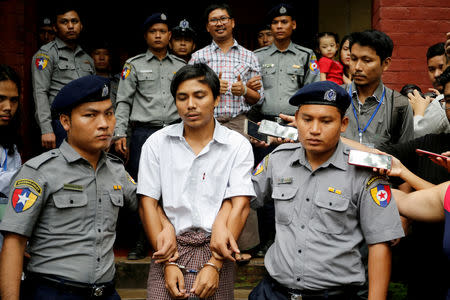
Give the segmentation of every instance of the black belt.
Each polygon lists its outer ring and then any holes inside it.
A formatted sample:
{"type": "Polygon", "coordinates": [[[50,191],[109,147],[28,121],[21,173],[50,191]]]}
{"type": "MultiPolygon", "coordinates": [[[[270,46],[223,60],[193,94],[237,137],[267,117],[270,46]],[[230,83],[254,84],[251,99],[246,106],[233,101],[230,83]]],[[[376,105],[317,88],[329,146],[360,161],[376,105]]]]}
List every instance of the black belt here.
{"type": "Polygon", "coordinates": [[[316,299],[333,299],[333,297],[352,296],[356,294],[359,289],[359,286],[344,286],[330,289],[318,290],[303,290],[287,288],[279,283],[274,279],[268,275],[269,280],[274,284],[275,289],[276,289],[283,294],[289,299],[295,300],[316,299]]]}
{"type": "Polygon", "coordinates": [[[26,280],[34,284],[39,283],[55,288],[60,291],[69,293],[81,296],[94,298],[98,297],[102,297],[109,296],[113,294],[115,290],[114,281],[104,283],[92,284],[83,283],[65,280],[61,278],[54,276],[43,274],[28,272],[26,274],[26,280]]]}
{"type": "Polygon", "coordinates": [[[157,125],[153,124],[149,122],[141,122],[135,121],[131,122],[131,126],[133,129],[136,128],[140,128],[157,129],[161,129],[167,126],[179,123],[181,122],[181,119],[178,119],[174,121],[167,124],[157,125]]]}

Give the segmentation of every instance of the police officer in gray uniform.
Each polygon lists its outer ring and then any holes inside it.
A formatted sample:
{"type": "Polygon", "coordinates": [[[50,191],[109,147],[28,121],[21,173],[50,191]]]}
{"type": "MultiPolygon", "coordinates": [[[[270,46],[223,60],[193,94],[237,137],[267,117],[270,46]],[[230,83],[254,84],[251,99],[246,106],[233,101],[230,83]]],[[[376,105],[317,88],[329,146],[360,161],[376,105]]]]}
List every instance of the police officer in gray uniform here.
{"type": "Polygon", "coordinates": [[[129,171],[132,176],[136,177],[138,169],[141,148],[143,144],[151,134],[165,126],[180,121],[170,89],[170,85],[173,75],[186,63],[181,59],[168,53],[167,49],[171,35],[168,26],[167,16],[163,13],[155,13],[146,19],[143,25],[143,33],[148,46],[147,52],[129,59],[124,66],[119,84],[116,101],[117,105],[116,112],[117,122],[114,135],[119,139],[115,142],[116,151],[125,155],[127,151],[126,142],[126,133],[128,126],[132,126],[132,132],[130,144],[130,152],[129,171]]]}
{"type": "Polygon", "coordinates": [[[50,107],[55,97],[63,86],[74,80],[87,75],[95,74],[94,63],[92,59],[78,44],[78,39],[83,27],[76,9],[66,6],[57,7],[54,16],[55,18],[53,27],[57,36],[55,40],[42,46],[33,57],[31,69],[32,73],[33,95],[35,102],[36,116],[41,132],[41,142],[43,147],[47,149],[58,147],[65,137],[65,132],[57,120],[52,120],[50,107]]]}
{"type": "Polygon", "coordinates": [[[348,164],[349,148],[340,141],[340,132],[344,132],[349,122],[345,112],[350,103],[350,98],[344,89],[332,82],[323,81],[308,85],[301,89],[290,99],[289,103],[299,107],[295,115],[300,143],[283,144],[275,150],[258,165],[253,174],[254,187],[257,197],[251,204],[255,207],[260,206],[268,199],[273,199],[275,203],[276,237],[274,244],[270,247],[265,257],[265,265],[269,275],[251,292],[250,299],[352,299],[366,280],[364,268],[358,246],[365,241],[369,244],[369,294],[372,299],[386,299],[390,273],[390,247],[387,242],[404,236],[399,214],[388,183],[385,177],[378,176],[369,169],[348,164]]]}
{"type": "Polygon", "coordinates": [[[22,271],[23,255],[27,239],[29,242],[27,251],[31,256],[20,295],[22,299],[120,299],[114,288],[113,280],[115,272],[113,246],[115,239],[116,222],[119,209],[125,206],[133,210],[137,209],[136,187],[133,180],[124,169],[120,160],[103,152],[111,143],[115,122],[113,107],[109,97],[109,80],[98,76],[90,75],[73,81],[60,90],[52,105],[52,110],[59,114],[62,125],[67,132],[67,138],[58,149],[51,150],[26,162],[12,182],[8,205],[0,229],[5,235],[5,241],[0,260],[0,276],[1,298],[6,299],[18,299],[20,276],[22,271]]]}
{"type": "Polygon", "coordinates": [[[320,73],[315,54],[312,50],[296,44],[291,41],[291,36],[297,25],[296,22],[293,7],[287,4],[279,4],[270,11],[267,18],[272,30],[274,41],[272,45],[256,50],[255,52],[261,67],[261,72],[263,84],[265,91],[265,101],[262,103],[261,110],[264,119],[273,119],[281,113],[292,115],[295,113],[295,108],[288,103],[289,98],[300,88],[310,83],[315,82],[320,80],[320,73]]]}

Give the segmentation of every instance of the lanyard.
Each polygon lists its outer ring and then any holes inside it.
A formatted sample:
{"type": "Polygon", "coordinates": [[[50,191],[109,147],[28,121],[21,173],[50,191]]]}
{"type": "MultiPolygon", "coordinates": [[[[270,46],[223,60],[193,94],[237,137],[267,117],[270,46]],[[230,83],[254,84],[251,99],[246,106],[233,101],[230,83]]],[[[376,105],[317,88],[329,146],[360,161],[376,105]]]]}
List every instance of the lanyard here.
{"type": "Polygon", "coordinates": [[[355,106],[353,102],[352,93],[352,86],[350,83],[349,92],[349,93],[351,97],[351,101],[352,107],[358,128],[359,136],[359,140],[362,145],[362,138],[363,134],[367,129],[371,123],[373,119],[377,113],[384,99],[385,93],[385,89],[383,86],[383,92],[380,100],[374,112],[364,128],[362,131],[359,125],[359,122],[355,106]]]}
{"type": "Polygon", "coordinates": [[[7,155],[7,151],[8,150],[4,149],[5,156],[5,160],[2,169],[3,167],[3,171],[7,171],[7,159],[8,159],[7,155]]]}

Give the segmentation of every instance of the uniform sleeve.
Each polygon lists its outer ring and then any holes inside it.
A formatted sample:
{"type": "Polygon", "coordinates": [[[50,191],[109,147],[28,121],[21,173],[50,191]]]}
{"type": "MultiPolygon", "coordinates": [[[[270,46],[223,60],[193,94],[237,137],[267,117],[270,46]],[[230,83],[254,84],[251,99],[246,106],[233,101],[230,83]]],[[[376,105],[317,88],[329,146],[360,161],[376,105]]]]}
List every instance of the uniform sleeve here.
{"type": "Polygon", "coordinates": [[[158,142],[155,138],[156,135],[152,135],[144,144],[142,148],[140,160],[139,165],[138,177],[137,190],[137,194],[139,194],[150,197],[157,200],[161,198],[162,189],[161,184],[160,168],[159,164],[160,164],[157,147],[158,142]]]}
{"type": "MultiPolygon", "coordinates": [[[[246,76],[244,84],[246,84],[249,79],[256,76],[261,76],[261,68],[259,64],[258,60],[255,54],[252,54],[251,64],[250,69],[247,76],[246,76]]],[[[261,81],[261,87],[257,92],[259,93],[260,97],[260,98],[257,103],[254,104],[256,105],[260,105],[263,103],[264,99],[264,89],[261,81]]]]}
{"type": "Polygon", "coordinates": [[[378,175],[372,174],[363,181],[359,199],[359,215],[361,227],[366,242],[370,245],[384,242],[403,237],[404,235],[399,213],[389,184],[385,177],[378,175]]]}
{"type": "Polygon", "coordinates": [[[126,63],[122,71],[120,80],[116,96],[116,122],[115,135],[120,136],[126,136],[129,120],[131,108],[137,84],[137,77],[135,68],[132,64],[126,63]]]}
{"type": "Polygon", "coordinates": [[[402,123],[401,130],[399,134],[399,139],[395,142],[397,143],[401,143],[406,142],[413,139],[414,137],[414,130],[413,111],[411,105],[410,106],[409,102],[403,111],[402,115],[397,116],[401,119],[402,123]]]}
{"type": "Polygon", "coordinates": [[[32,73],[31,71],[33,90],[33,94],[36,110],[36,115],[42,134],[53,133],[53,130],[51,124],[51,114],[49,96],[48,98],[53,69],[54,59],[48,52],[38,52],[33,57],[31,67],[32,73]]]}
{"type": "Polygon", "coordinates": [[[325,57],[321,57],[323,58],[320,58],[318,63],[320,70],[321,73],[329,73],[332,63],[333,62],[329,59],[325,57]]]}
{"type": "Polygon", "coordinates": [[[270,201],[272,193],[271,178],[271,172],[269,164],[270,164],[269,157],[270,159],[270,153],[258,164],[252,173],[252,180],[256,196],[251,202],[251,207],[255,209],[263,206],[265,202],[270,201]]]}
{"type": "Polygon", "coordinates": [[[232,166],[227,186],[224,197],[225,199],[237,196],[250,196],[253,198],[255,195],[251,178],[251,173],[254,161],[253,155],[252,148],[250,144],[247,140],[244,140],[241,145],[232,163],[232,166]]]}
{"type": "Polygon", "coordinates": [[[12,232],[18,234],[28,237],[32,235],[33,229],[36,223],[48,197],[46,190],[47,182],[43,175],[36,170],[25,165],[24,165],[18,173],[11,183],[9,198],[2,221],[0,224],[0,231],[12,232]]]}
{"type": "Polygon", "coordinates": [[[311,83],[320,81],[320,71],[316,56],[314,53],[310,53],[309,56],[309,60],[307,63],[308,69],[304,71],[306,72],[304,82],[304,86],[311,83]]]}
{"type": "Polygon", "coordinates": [[[123,169],[125,179],[123,184],[124,188],[124,197],[126,205],[129,209],[133,211],[137,210],[138,206],[138,202],[136,192],[137,187],[136,183],[132,177],[124,170],[123,169]]]}

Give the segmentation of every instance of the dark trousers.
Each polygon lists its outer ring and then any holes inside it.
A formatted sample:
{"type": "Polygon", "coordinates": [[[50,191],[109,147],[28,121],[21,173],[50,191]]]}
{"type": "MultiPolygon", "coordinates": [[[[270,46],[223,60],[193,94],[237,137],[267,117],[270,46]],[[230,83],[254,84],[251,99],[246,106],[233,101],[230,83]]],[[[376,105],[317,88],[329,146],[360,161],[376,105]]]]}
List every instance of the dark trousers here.
{"type": "Polygon", "coordinates": [[[142,147],[146,140],[154,133],[161,128],[147,127],[135,127],[132,131],[130,142],[130,155],[128,164],[127,169],[131,176],[136,180],[137,180],[138,171],[139,167],[139,162],[141,154],[142,147]]]}
{"type": "Polygon", "coordinates": [[[30,280],[26,280],[22,282],[21,289],[20,300],[92,300],[96,299],[101,300],[119,300],[121,299],[116,290],[112,294],[100,297],[95,297],[83,296],[66,291],[64,288],[57,288],[53,286],[40,282],[35,282],[30,280]]]}
{"type": "MultiPolygon", "coordinates": [[[[297,298],[291,298],[292,296],[288,291],[288,289],[282,286],[272,278],[268,275],[253,289],[248,298],[250,300],[288,300],[295,299],[297,298]]],[[[324,299],[335,300],[359,300],[357,293],[357,287],[345,288],[343,286],[341,294],[339,289],[328,290],[320,291],[313,291],[302,293],[302,297],[297,299],[309,300],[320,300],[324,299]],[[335,293],[339,290],[339,294],[335,293]]],[[[295,294],[301,294],[299,292],[295,294]]]]}

